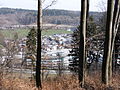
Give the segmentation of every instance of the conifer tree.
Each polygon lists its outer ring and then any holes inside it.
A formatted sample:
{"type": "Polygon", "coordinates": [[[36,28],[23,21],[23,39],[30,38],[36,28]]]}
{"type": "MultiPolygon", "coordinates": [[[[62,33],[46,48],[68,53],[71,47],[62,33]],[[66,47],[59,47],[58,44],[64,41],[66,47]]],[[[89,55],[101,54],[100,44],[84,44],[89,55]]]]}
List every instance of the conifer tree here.
{"type": "Polygon", "coordinates": [[[37,36],[36,33],[37,35],[37,33],[35,29],[36,28],[32,28],[28,34],[26,44],[28,50],[28,54],[32,55],[32,54],[36,56],[36,50],[37,52],[36,48],[37,36]]]}
{"type": "MultiPolygon", "coordinates": [[[[79,60],[79,46],[80,40],[79,35],[80,37],[80,30],[79,32],[80,26],[78,26],[76,30],[73,32],[72,37],[72,43],[71,41],[72,50],[70,52],[69,56],[73,57],[68,61],[70,61],[69,68],[70,70],[76,74],[78,74],[78,70],[79,60]]],[[[97,27],[96,29],[97,26],[95,22],[94,21],[93,16],[90,16],[88,20],[88,24],[86,34],[87,39],[89,39],[95,35],[97,31],[97,27]]],[[[86,46],[87,51],[89,47],[86,46]]],[[[90,40],[89,42],[91,42],[90,40]]]]}

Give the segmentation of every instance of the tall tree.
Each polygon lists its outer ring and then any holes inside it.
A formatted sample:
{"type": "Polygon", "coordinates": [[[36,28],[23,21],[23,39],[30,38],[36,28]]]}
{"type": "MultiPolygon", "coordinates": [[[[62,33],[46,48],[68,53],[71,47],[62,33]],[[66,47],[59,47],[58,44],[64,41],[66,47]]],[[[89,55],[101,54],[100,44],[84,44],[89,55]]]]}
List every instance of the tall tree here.
{"type": "Polygon", "coordinates": [[[103,83],[108,85],[109,81],[110,81],[109,78],[110,74],[109,76],[109,70],[110,62],[109,64],[110,60],[111,50],[112,34],[112,29],[113,19],[114,5],[114,0],[108,0],[107,14],[106,29],[105,39],[104,48],[103,65],[102,63],[102,81],[103,83]]]}
{"type": "Polygon", "coordinates": [[[37,89],[42,88],[41,81],[41,38],[42,24],[42,1],[40,0],[38,0],[38,10],[37,23],[37,55],[36,68],[36,86],[39,88],[37,89]]]}
{"type": "Polygon", "coordinates": [[[85,69],[86,59],[85,61],[86,57],[85,49],[86,41],[85,43],[86,35],[87,21],[88,14],[89,0],[81,0],[81,18],[80,25],[81,23],[80,32],[80,37],[79,52],[79,71],[78,69],[79,77],[79,82],[82,87],[83,87],[84,83],[85,75],[85,69]]]}
{"type": "Polygon", "coordinates": [[[115,0],[114,13],[113,19],[112,32],[112,36],[111,47],[111,51],[110,60],[109,64],[110,64],[109,68],[110,80],[112,76],[112,67],[113,69],[112,65],[113,67],[112,63],[113,65],[112,60],[112,58],[113,54],[112,56],[113,53],[115,40],[118,29],[120,21],[120,0],[115,0]]]}

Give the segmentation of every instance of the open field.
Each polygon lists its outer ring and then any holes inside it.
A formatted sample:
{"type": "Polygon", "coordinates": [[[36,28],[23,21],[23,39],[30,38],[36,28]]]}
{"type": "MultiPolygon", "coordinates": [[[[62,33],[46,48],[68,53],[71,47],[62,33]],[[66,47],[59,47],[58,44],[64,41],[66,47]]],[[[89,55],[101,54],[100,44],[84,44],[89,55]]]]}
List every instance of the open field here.
{"type": "MultiPolygon", "coordinates": [[[[27,36],[29,31],[31,30],[27,29],[18,29],[16,30],[0,30],[0,32],[5,36],[3,37],[12,39],[13,38],[15,33],[19,34],[18,35],[18,38],[26,37],[27,36]]],[[[42,35],[48,35],[46,36],[57,34],[68,34],[73,33],[71,31],[63,30],[44,30],[43,32],[42,30],[42,35]]]]}
{"type": "Polygon", "coordinates": [[[0,30],[0,31],[3,35],[5,38],[9,38],[12,39],[13,38],[15,33],[19,34],[18,35],[18,38],[21,38],[27,36],[27,35],[29,31],[28,29],[18,29],[16,30],[0,30]]]}
{"type": "Polygon", "coordinates": [[[72,33],[72,31],[62,30],[44,30],[46,31],[42,31],[42,35],[47,35],[50,36],[48,35],[60,34],[68,34],[72,33]]]}

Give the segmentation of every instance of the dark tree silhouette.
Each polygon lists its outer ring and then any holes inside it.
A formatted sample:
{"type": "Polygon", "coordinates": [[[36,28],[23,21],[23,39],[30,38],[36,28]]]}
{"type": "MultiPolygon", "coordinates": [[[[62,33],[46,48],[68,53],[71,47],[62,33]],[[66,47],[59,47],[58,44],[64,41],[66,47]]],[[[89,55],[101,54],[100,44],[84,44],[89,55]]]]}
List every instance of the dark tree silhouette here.
{"type": "Polygon", "coordinates": [[[38,0],[38,10],[37,23],[37,55],[36,68],[36,86],[39,88],[37,89],[42,88],[41,81],[41,38],[42,24],[42,1],[40,0],[38,0]]]}

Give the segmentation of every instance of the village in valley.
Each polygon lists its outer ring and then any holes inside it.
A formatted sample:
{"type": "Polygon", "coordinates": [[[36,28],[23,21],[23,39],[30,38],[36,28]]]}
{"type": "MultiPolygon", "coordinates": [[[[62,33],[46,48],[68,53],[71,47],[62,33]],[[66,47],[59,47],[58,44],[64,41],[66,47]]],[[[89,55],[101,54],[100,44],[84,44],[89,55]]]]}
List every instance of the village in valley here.
{"type": "MultiPolygon", "coordinates": [[[[42,64],[42,68],[45,72],[50,74],[50,72],[56,74],[58,73],[54,70],[58,70],[58,68],[60,68],[66,73],[70,73],[69,68],[70,70],[70,61],[72,58],[72,56],[70,56],[70,52],[72,49],[72,43],[71,45],[72,40],[72,36],[73,28],[72,29],[69,27],[59,27],[59,29],[64,29],[66,28],[68,32],[71,32],[68,34],[64,34],[66,33],[61,34],[43,35],[42,36],[42,46],[41,55],[42,59],[41,64],[42,64]]],[[[15,32],[13,35],[13,39],[5,38],[3,38],[2,43],[4,47],[2,47],[1,52],[0,63],[4,65],[6,62],[6,64],[8,68],[13,68],[13,71],[16,72],[21,71],[20,67],[21,68],[22,67],[24,73],[24,70],[27,70],[28,73],[31,73],[30,69],[33,68],[35,68],[36,58],[37,57],[33,54],[27,54],[27,47],[26,45],[27,37],[23,37],[19,39],[17,34],[15,32]]],[[[94,47],[90,49],[92,51],[96,49],[96,51],[92,52],[94,54],[90,54],[87,58],[87,62],[90,63],[92,63],[92,61],[91,61],[94,56],[93,55],[98,59],[99,65],[102,61],[103,56],[102,54],[103,52],[101,48],[101,51],[97,51],[96,47],[94,47]],[[98,55],[100,56],[97,56],[98,55]]],[[[102,42],[101,43],[98,47],[103,45],[103,41],[99,40],[94,44],[98,43],[102,42]]],[[[120,64],[119,59],[118,59],[117,63],[118,65],[120,64]]],[[[28,26],[24,27],[23,26],[22,29],[25,28],[29,27],[28,26]]],[[[35,73],[33,69],[32,72],[33,73],[35,73]]],[[[17,29],[14,27],[12,27],[14,30],[14,28],[17,29]]],[[[9,28],[10,29],[12,28],[11,27],[9,28]]],[[[46,28],[48,28],[47,26],[46,28]]],[[[74,29],[75,31],[75,28],[74,29]]]]}
{"type": "MultiPolygon", "coordinates": [[[[68,56],[70,52],[71,48],[72,32],[71,34],[72,30],[68,27],[67,28],[69,29],[67,29],[70,34],[65,33],[63,34],[44,35],[42,37],[42,49],[41,53],[42,59],[42,67],[46,69],[47,70],[57,70],[58,66],[58,63],[62,63],[64,66],[61,67],[65,69],[63,70],[68,70],[69,64],[69,59],[72,57],[68,56]]],[[[36,57],[35,55],[27,54],[27,50],[26,43],[27,37],[23,37],[19,39],[17,35],[16,37],[17,34],[13,34],[13,39],[7,38],[2,38],[4,39],[3,41],[4,47],[2,47],[1,51],[1,55],[0,62],[1,64],[8,63],[8,64],[7,67],[10,68],[12,67],[13,69],[13,71],[17,72],[17,69],[19,72],[22,64],[22,68],[25,69],[31,69],[33,63],[33,61],[35,65],[36,59],[35,61],[36,57]],[[6,62],[10,59],[11,57],[11,61],[6,62]],[[11,62],[9,63],[7,62],[11,62]],[[5,53],[2,53],[3,52],[5,53]]],[[[15,27],[9,27],[10,30],[11,28],[16,29],[15,27]]],[[[8,29],[8,27],[5,27],[4,26],[4,31],[5,29],[6,28],[8,29]]],[[[62,27],[62,29],[66,28],[66,27],[62,27]]],[[[30,73],[29,70],[28,71],[28,73],[30,73]]],[[[34,70],[33,73],[35,73],[34,70]]],[[[22,28],[23,30],[23,27],[22,28]]],[[[34,67],[35,69],[35,66],[34,67]]]]}
{"type": "Polygon", "coordinates": [[[57,0],[52,0],[50,4],[50,1],[46,9],[43,3],[47,0],[38,0],[37,5],[38,8],[34,10],[32,9],[11,8],[1,7],[0,10],[0,90],[84,90],[120,90],[120,83],[118,79],[120,74],[120,16],[119,11],[120,13],[120,7],[119,0],[107,0],[108,7],[104,2],[106,10],[105,8],[103,11],[97,11],[91,10],[91,6],[89,9],[89,4],[93,3],[88,0],[81,0],[80,7],[81,5],[81,11],[72,10],[56,9],[48,9],[53,5],[57,3],[57,0]]]}

